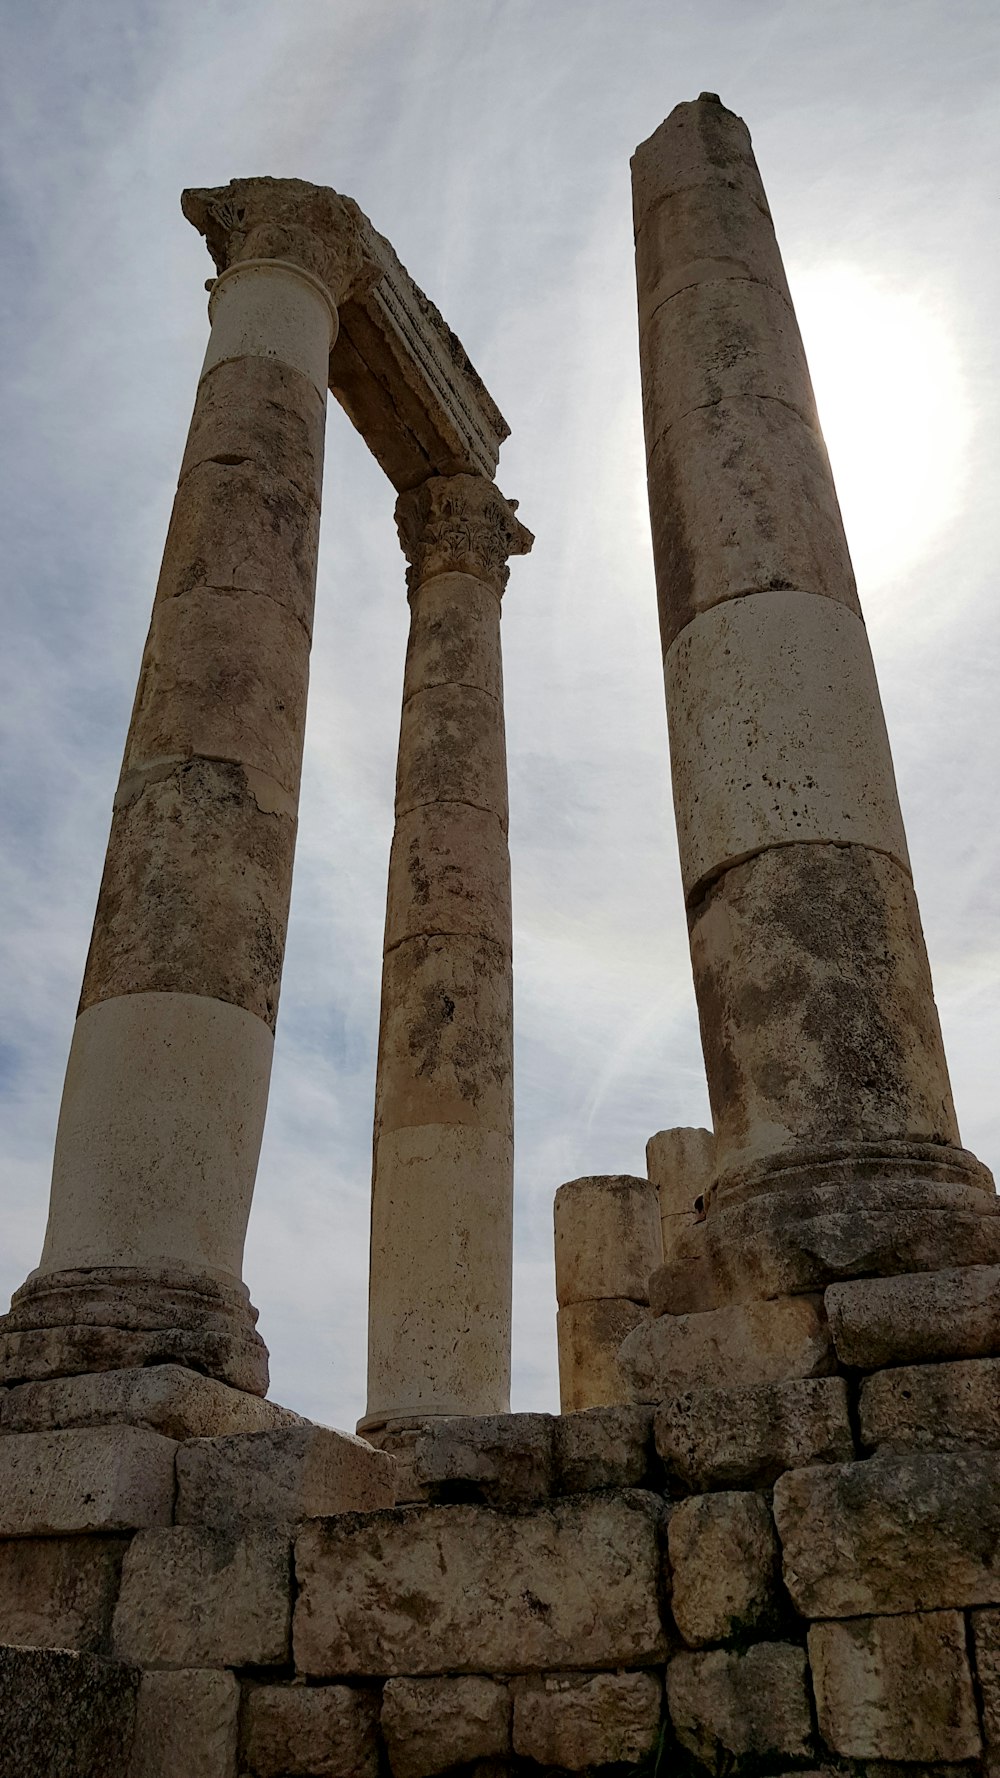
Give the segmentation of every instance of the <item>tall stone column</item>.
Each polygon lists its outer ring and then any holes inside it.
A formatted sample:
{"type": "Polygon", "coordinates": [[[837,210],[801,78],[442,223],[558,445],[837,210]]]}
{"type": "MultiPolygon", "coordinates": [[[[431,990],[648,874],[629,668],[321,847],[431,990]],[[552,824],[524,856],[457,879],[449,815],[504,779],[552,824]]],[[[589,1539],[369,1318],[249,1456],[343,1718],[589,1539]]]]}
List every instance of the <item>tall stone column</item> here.
{"type": "Polygon", "coordinates": [[[512,1216],[512,994],[510,872],[507,836],[507,787],[499,618],[509,555],[526,553],[533,540],[491,481],[482,476],[434,476],[397,501],[397,524],[407,561],[411,624],[405,670],[396,795],[396,823],[390,858],[375,1115],[369,1319],[368,1405],[359,1430],[374,1433],[389,1420],[431,1415],[504,1413],[509,1403],[512,1216]]]}
{"type": "Polygon", "coordinates": [[[255,1393],[267,1389],[267,1357],[241,1277],[243,1248],[266,1109],[293,863],[319,526],[328,361],[337,326],[336,300],[356,268],[352,205],[299,182],[255,179],[223,191],[185,193],[184,211],[206,236],[221,272],[210,293],[211,333],[186,446],[126,746],[59,1121],[48,1223],[41,1260],[0,1326],[0,1377],[10,1380],[177,1360],[255,1393]]]}
{"type": "Polygon", "coordinates": [[[641,357],[649,489],[678,834],[695,982],[716,1136],[716,1177],[709,1212],[782,1187],[924,1185],[939,1204],[991,1181],[961,1147],[875,674],[803,350],[765,196],[745,125],[712,95],[677,107],[632,160],[641,357]]]}

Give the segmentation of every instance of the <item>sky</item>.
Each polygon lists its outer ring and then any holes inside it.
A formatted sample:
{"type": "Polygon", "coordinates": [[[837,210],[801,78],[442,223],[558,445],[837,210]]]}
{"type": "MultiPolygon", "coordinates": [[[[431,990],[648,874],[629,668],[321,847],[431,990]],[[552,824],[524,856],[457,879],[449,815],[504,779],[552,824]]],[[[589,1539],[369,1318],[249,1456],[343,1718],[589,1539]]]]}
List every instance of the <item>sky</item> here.
{"type": "MultiPolygon", "coordinates": [[[[987,1165],[1000,1166],[1000,1105],[995,1080],[1000,1024],[1000,712],[996,563],[1000,548],[1000,256],[995,169],[1000,161],[1000,11],[993,0],[117,0],[0,0],[0,378],[0,556],[4,579],[0,760],[0,1299],[38,1262],[58,1105],[124,739],[176,477],[207,335],[205,247],[178,209],[180,189],[256,174],[297,175],[354,196],[446,316],[511,425],[497,480],[537,539],[530,558],[514,561],[503,609],[515,933],[516,1161],[514,1408],[557,1409],[551,1215],[557,1185],[585,1173],[644,1172],[645,1139],[659,1128],[709,1120],[677,866],[644,473],[629,186],[629,155],[677,102],[715,90],[750,126],[804,334],[876,659],[963,1137],[987,1165]]],[[[331,402],[312,678],[295,880],[270,1106],[244,1268],[271,1356],[272,1396],[326,1423],[351,1428],[364,1409],[370,1151],[383,918],[407,610],[390,486],[337,405],[331,402]]]]}

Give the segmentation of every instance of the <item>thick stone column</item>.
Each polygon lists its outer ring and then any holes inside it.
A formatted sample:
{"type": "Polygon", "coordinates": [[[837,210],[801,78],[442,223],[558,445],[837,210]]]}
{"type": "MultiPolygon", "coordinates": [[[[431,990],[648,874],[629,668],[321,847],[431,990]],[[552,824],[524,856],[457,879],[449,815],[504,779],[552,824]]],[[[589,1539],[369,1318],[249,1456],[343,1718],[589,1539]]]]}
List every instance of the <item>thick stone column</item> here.
{"type": "Polygon", "coordinates": [[[766,201],[745,125],[712,95],[679,106],[633,157],[633,177],[643,393],[650,501],[680,853],[703,1042],[716,1135],[715,1208],[782,1186],[922,1182],[944,1203],[950,1187],[990,1186],[987,1173],[961,1148],[877,684],[805,358],[766,201]]]}
{"type": "Polygon", "coordinates": [[[396,790],[396,822],[389,869],[375,1119],[369,1321],[368,1406],[359,1430],[375,1432],[391,1420],[430,1415],[498,1413],[509,1406],[512,1209],[512,997],[510,872],[507,838],[507,785],[500,642],[500,611],[509,555],[526,553],[533,541],[491,481],[471,474],[432,478],[397,501],[397,523],[407,562],[411,624],[406,662],[396,790]]]}
{"type": "Polygon", "coordinates": [[[295,181],[243,181],[238,205],[231,191],[185,193],[184,210],[207,237],[221,271],[210,297],[211,332],[180,475],[125,752],[59,1121],[48,1223],[41,1260],[0,1327],[0,1376],[8,1380],[177,1360],[254,1392],[267,1389],[267,1357],[241,1277],[243,1247],[265,1114],[291,885],[319,526],[328,361],[338,322],[335,301],[354,267],[351,206],[295,181]]]}

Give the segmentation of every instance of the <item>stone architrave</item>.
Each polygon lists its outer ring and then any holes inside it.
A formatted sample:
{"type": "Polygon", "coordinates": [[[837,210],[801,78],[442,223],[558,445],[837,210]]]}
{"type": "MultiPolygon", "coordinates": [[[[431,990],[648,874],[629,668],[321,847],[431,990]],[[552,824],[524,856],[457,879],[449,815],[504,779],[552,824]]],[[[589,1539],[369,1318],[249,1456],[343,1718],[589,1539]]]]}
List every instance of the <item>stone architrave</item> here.
{"type": "Polygon", "coordinates": [[[492,482],[480,476],[433,477],[399,498],[395,515],[405,556],[411,619],[404,682],[396,793],[396,824],[390,857],[375,1111],[367,1412],[358,1429],[368,1433],[409,1416],[501,1413],[509,1407],[512,1222],[512,989],[510,873],[507,834],[507,786],[499,620],[509,555],[527,553],[533,540],[492,482]]]}
{"type": "Polygon", "coordinates": [[[716,1144],[710,1215],[751,1194],[840,1181],[855,1199],[868,1183],[893,1179],[990,1187],[989,1175],[961,1148],[877,684],[796,319],[747,128],[713,94],[677,107],[632,159],[640,345],[650,505],[681,865],[716,1144]]]}

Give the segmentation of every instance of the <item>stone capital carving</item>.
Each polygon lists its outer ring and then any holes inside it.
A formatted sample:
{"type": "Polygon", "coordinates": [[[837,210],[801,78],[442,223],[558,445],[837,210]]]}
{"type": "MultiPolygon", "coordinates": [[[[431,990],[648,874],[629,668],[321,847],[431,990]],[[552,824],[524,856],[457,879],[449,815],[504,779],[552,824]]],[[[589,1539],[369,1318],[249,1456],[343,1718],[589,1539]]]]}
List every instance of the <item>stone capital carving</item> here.
{"type": "Polygon", "coordinates": [[[366,250],[370,227],[356,203],[329,188],[319,187],[302,180],[261,177],[233,180],[225,187],[184,190],[181,201],[183,213],[203,236],[220,273],[246,260],[272,259],[293,263],[322,281],[335,305],[377,281],[383,273],[366,250]]]}
{"type": "Polygon", "coordinates": [[[446,572],[467,573],[491,585],[501,597],[508,579],[507,557],[529,553],[535,537],[515,518],[517,502],[505,500],[493,482],[478,475],[432,476],[418,487],[400,495],[394,512],[401,545],[408,562],[407,583],[410,594],[425,580],[446,572]]]}

